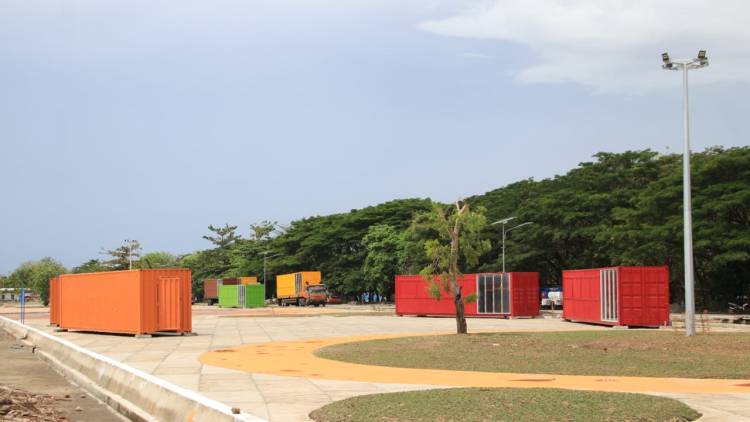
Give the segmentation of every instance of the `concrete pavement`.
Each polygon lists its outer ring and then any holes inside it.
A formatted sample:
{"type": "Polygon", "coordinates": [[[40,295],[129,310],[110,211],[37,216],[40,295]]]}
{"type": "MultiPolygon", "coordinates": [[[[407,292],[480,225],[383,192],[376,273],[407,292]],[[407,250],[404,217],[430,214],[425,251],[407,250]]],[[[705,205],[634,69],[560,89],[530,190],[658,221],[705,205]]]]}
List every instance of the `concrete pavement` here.
{"type": "MultiPolygon", "coordinates": [[[[221,317],[217,315],[199,315],[194,318],[193,325],[196,336],[158,336],[150,338],[135,338],[131,336],[72,332],[53,333],[57,336],[183,387],[260,417],[275,421],[305,421],[310,411],[332,401],[363,394],[433,388],[429,385],[347,382],[250,373],[201,364],[199,357],[206,352],[238,345],[368,334],[433,333],[450,332],[455,329],[455,320],[448,318],[401,318],[394,316],[363,316],[353,314],[349,316],[267,317],[221,317]]],[[[596,327],[565,323],[555,319],[516,320],[473,319],[469,321],[469,330],[514,331],[572,329],[597,329],[596,327]]],[[[52,332],[43,319],[29,321],[37,327],[52,332]]]]}
{"type": "MultiPolygon", "coordinates": [[[[276,374],[252,373],[203,364],[198,358],[208,351],[243,345],[368,335],[430,334],[454,332],[455,320],[448,318],[416,318],[389,316],[365,316],[361,315],[341,316],[328,315],[299,317],[221,317],[221,311],[213,314],[196,315],[193,322],[196,336],[160,336],[151,338],[74,332],[55,333],[60,337],[201,394],[260,417],[275,421],[304,421],[312,410],[333,401],[364,394],[434,388],[428,384],[348,381],[288,376],[276,374]]],[[[607,330],[601,327],[568,323],[555,319],[511,320],[469,319],[469,331],[541,331],[574,330],[607,330]]],[[[678,398],[710,415],[712,409],[720,411],[728,396],[694,395],[684,393],[678,398]]],[[[734,395],[732,401],[741,404],[732,414],[736,421],[745,416],[750,420],[750,413],[742,413],[741,405],[750,410],[750,395],[734,395]]],[[[31,320],[32,324],[50,331],[43,320],[31,320]]],[[[706,419],[712,421],[727,419],[706,419]]]]}

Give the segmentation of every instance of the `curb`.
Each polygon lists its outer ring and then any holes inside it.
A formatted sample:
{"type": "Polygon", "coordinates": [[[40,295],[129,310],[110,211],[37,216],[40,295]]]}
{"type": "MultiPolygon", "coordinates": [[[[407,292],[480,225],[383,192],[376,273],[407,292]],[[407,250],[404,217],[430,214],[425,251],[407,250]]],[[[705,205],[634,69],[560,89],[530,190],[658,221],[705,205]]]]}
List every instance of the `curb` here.
{"type": "Polygon", "coordinates": [[[206,397],[194,391],[186,389],[107,357],[19,322],[0,316],[0,327],[15,337],[26,341],[36,347],[36,353],[44,360],[73,380],[88,392],[131,420],[147,422],[155,421],[218,422],[265,422],[265,420],[246,413],[233,414],[231,407],[206,397]]]}

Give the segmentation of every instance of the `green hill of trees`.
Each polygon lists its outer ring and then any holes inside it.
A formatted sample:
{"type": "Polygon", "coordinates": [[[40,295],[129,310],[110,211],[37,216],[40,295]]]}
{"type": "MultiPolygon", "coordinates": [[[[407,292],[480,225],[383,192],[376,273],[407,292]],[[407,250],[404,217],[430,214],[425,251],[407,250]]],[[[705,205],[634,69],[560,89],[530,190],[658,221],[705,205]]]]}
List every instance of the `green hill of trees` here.
{"type": "MultiPolygon", "coordinates": [[[[532,225],[511,232],[506,242],[506,266],[508,271],[538,271],[543,285],[560,285],[562,269],[626,265],[669,265],[672,301],[679,303],[682,297],[682,195],[681,156],[660,154],[645,150],[620,153],[600,153],[565,174],[542,180],[523,180],[469,199],[472,208],[485,213],[489,222],[512,216],[519,222],[532,221],[532,225]]],[[[401,199],[345,213],[311,217],[295,221],[285,228],[268,221],[251,225],[249,237],[242,237],[237,226],[210,227],[213,236],[204,236],[214,247],[172,259],[150,259],[157,264],[179,265],[192,268],[196,293],[200,297],[203,279],[255,275],[262,279],[265,259],[266,277],[271,288],[275,274],[307,270],[321,270],[328,288],[345,295],[354,296],[366,291],[392,295],[394,274],[418,272],[427,265],[423,242],[436,234],[423,232],[413,221],[433,206],[431,199],[401,199]]],[[[716,148],[693,154],[693,201],[696,295],[698,309],[724,310],[737,296],[750,295],[750,147],[716,148]]],[[[501,226],[486,225],[482,234],[493,246],[475,265],[463,264],[464,273],[479,271],[494,272],[501,270],[501,226]]],[[[20,281],[15,271],[8,279],[20,281]]],[[[27,263],[19,269],[28,274],[27,263]]],[[[98,268],[89,261],[86,268],[98,268]]]]}

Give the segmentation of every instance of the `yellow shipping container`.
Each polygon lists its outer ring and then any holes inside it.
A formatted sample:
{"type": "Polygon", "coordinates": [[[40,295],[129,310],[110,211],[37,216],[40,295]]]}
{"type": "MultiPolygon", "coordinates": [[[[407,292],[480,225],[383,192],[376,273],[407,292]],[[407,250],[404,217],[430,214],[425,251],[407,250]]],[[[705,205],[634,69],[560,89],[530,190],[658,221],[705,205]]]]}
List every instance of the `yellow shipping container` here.
{"type": "Polygon", "coordinates": [[[279,275],[276,276],[276,295],[278,299],[297,298],[303,297],[305,291],[308,286],[317,285],[321,284],[321,273],[318,271],[304,271],[306,272],[301,272],[279,275]]]}
{"type": "Polygon", "coordinates": [[[246,277],[240,277],[240,283],[241,285],[254,284],[258,284],[258,280],[256,276],[250,276],[246,277]]]}

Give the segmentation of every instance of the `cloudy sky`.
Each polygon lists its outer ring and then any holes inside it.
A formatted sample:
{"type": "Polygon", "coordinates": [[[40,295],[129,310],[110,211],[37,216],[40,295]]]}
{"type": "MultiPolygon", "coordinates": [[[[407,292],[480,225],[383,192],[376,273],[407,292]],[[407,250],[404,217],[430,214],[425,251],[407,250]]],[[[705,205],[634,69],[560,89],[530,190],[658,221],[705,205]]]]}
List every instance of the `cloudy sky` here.
{"type": "Polygon", "coordinates": [[[750,37],[746,22],[750,6],[745,0],[576,1],[572,0],[408,0],[213,0],[209,1],[113,0],[2,0],[0,8],[0,273],[8,273],[22,261],[51,255],[70,267],[97,256],[101,248],[118,246],[123,239],[139,239],[146,251],[167,250],[178,254],[209,246],[202,238],[208,224],[238,223],[244,235],[252,222],[269,219],[285,222],[306,216],[345,211],[396,198],[425,197],[442,200],[480,193],[526,177],[544,178],[563,173],[596,152],[650,148],[660,152],[681,151],[681,76],[660,69],[660,52],[669,51],[673,57],[693,57],[699,48],[707,49],[712,65],[691,74],[693,147],[749,145],[750,37]]]}

